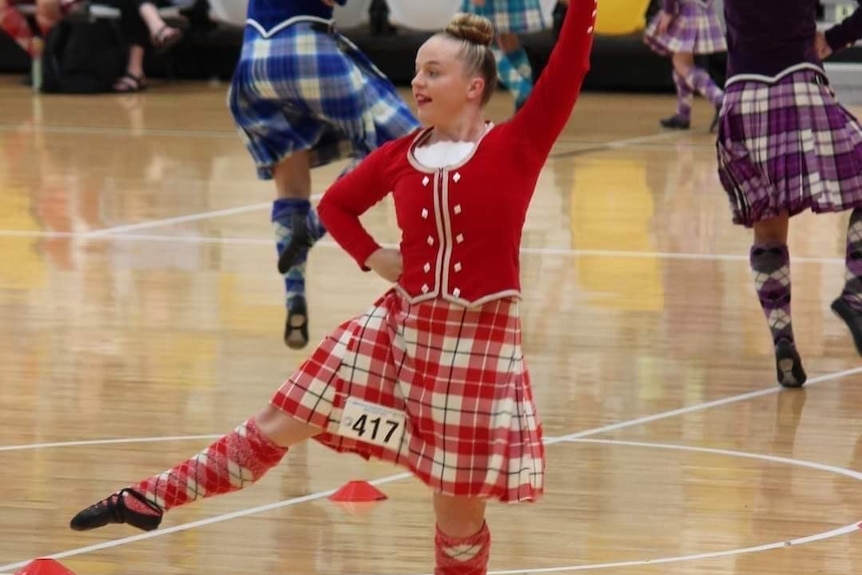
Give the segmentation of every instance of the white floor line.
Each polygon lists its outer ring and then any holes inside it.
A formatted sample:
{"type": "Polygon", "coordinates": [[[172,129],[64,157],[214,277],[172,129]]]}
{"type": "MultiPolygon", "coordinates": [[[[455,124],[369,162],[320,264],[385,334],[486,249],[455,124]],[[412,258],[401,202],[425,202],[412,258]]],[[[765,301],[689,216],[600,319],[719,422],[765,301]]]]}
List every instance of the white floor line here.
{"type": "MultiPolygon", "coordinates": [[[[171,527],[161,528],[154,531],[140,533],[140,534],[62,552],[42,557],[58,560],[140,541],[225,521],[254,514],[291,506],[324,498],[334,493],[336,489],[322,491],[282,501],[245,509],[171,527]]],[[[373,485],[382,485],[411,477],[412,474],[404,472],[368,482],[373,485]]],[[[0,570],[17,570],[31,562],[31,560],[0,566],[0,570]]]]}
{"type": "Polygon", "coordinates": [[[35,132],[53,134],[95,135],[110,136],[154,137],[179,137],[202,138],[229,139],[241,142],[240,136],[234,130],[184,130],[158,129],[146,128],[138,130],[127,127],[114,127],[62,126],[0,124],[0,132],[29,133],[35,132]]]}
{"type": "Polygon", "coordinates": [[[859,527],[855,524],[850,524],[831,530],[819,533],[811,536],[801,537],[784,541],[742,548],[686,555],[673,556],[595,564],[586,564],[544,568],[532,568],[516,570],[489,570],[487,575],[531,575],[568,572],[591,571],[610,569],[620,569],[628,567],[642,567],[734,556],[786,548],[829,539],[859,532],[859,527]]]}
{"type": "Polygon", "coordinates": [[[56,442],[0,446],[0,452],[61,448],[91,446],[132,444],[139,443],[150,443],[207,440],[211,440],[222,436],[220,435],[191,435],[189,436],[165,436],[120,438],[56,442]]]}
{"type": "MultiPolygon", "coordinates": [[[[130,543],[242,517],[324,498],[332,494],[334,489],[310,494],[304,496],[215,516],[210,518],[109,541],[98,544],[60,552],[46,557],[57,559],[71,557],[99,550],[121,546],[130,543]]],[[[779,392],[783,389],[777,385],[767,388],[708,402],[704,402],[647,416],[556,437],[546,437],[545,442],[549,445],[573,440],[637,425],[735,403],[779,392]]],[[[806,383],[807,387],[861,373],[862,367],[822,375],[812,378],[806,383]]],[[[380,485],[412,477],[411,473],[399,473],[368,482],[376,485],[380,485]]],[[[19,569],[31,561],[29,560],[0,566],[0,572],[19,569]]]]}
{"type": "MultiPolygon", "coordinates": [[[[684,415],[713,408],[774,394],[783,391],[792,393],[792,390],[786,390],[777,384],[760,390],[698,404],[630,420],[570,434],[554,438],[548,444],[570,441],[594,435],[618,430],[680,415],[684,415]]],[[[831,381],[858,374],[862,374],[862,366],[819,376],[808,379],[804,387],[806,389],[821,383],[831,381]]]]}
{"type": "Polygon", "coordinates": [[[263,210],[272,207],[272,202],[261,203],[192,214],[161,219],[146,221],[133,224],[128,224],[86,232],[77,235],[83,238],[92,238],[143,229],[147,229],[185,223],[194,221],[235,215],[250,212],[263,210]]]}
{"type": "Polygon", "coordinates": [[[593,145],[597,148],[607,148],[614,149],[651,142],[669,139],[674,139],[680,136],[681,132],[673,132],[669,131],[644,136],[624,139],[606,142],[597,142],[593,145]]]}
{"type": "MultiPolygon", "coordinates": [[[[35,132],[61,134],[102,135],[109,136],[154,137],[178,137],[231,139],[240,142],[240,137],[235,130],[204,130],[160,129],[150,128],[134,129],[126,127],[66,126],[22,124],[0,124],[0,132],[31,133],[35,132]]],[[[614,147],[634,145],[686,135],[682,132],[672,132],[668,131],[631,138],[607,141],[590,141],[579,139],[567,140],[564,134],[557,142],[565,146],[607,147],[614,147]]],[[[712,144],[700,144],[692,142],[688,144],[695,147],[715,146],[712,144]]]]}
{"type": "MultiPolygon", "coordinates": [[[[254,204],[224,209],[148,221],[133,224],[123,225],[86,232],[80,235],[85,238],[109,236],[136,230],[148,229],[209,219],[213,218],[229,216],[272,208],[272,201],[254,204]]],[[[315,194],[311,196],[311,201],[318,201],[323,194],[315,194]]]]}
{"type": "MultiPolygon", "coordinates": [[[[65,238],[77,240],[108,240],[133,242],[222,244],[229,245],[272,246],[273,239],[268,238],[209,237],[203,236],[136,234],[122,233],[119,227],[84,233],[60,232],[51,232],[32,230],[0,230],[0,238],[65,238]]],[[[553,255],[568,257],[600,257],[622,259],[646,259],[712,261],[749,261],[748,253],[730,254],[638,251],[622,250],[598,250],[546,247],[525,247],[521,249],[521,254],[546,256],[553,255]]],[[[845,264],[844,257],[816,257],[794,256],[792,260],[793,264],[845,264]]],[[[330,248],[340,247],[330,239],[324,239],[316,244],[317,247],[330,248]]],[[[181,217],[203,219],[203,213],[181,217]]],[[[233,209],[252,211],[252,205],[233,209]]],[[[382,243],[383,247],[396,248],[396,244],[382,243]]],[[[147,221],[140,224],[132,224],[140,229],[146,226],[147,221]]]]}
{"type": "MultiPolygon", "coordinates": [[[[88,237],[96,237],[104,235],[110,235],[134,230],[149,229],[171,225],[227,216],[271,208],[272,202],[262,203],[212,211],[154,220],[134,224],[124,225],[88,232],[84,235],[88,237]]],[[[669,133],[661,133],[635,138],[631,138],[595,144],[597,149],[614,148],[619,148],[646,142],[665,139],[678,135],[671,132],[669,133]]],[[[311,199],[315,201],[319,200],[322,194],[314,194],[311,199]]]]}
{"type": "MultiPolygon", "coordinates": [[[[602,563],[582,564],[553,567],[497,570],[489,571],[487,575],[528,575],[612,569],[620,569],[626,567],[648,566],[733,556],[786,548],[820,541],[841,536],[858,533],[860,529],[858,520],[846,525],[809,535],[752,546],[691,554],[660,557],[654,556],[649,558],[602,563]]],[[[796,459],[738,451],[672,444],[593,439],[579,441],[586,443],[695,452],[767,461],[767,462],[813,469],[858,480],[862,479],[862,473],[849,469],[796,459]]]]}

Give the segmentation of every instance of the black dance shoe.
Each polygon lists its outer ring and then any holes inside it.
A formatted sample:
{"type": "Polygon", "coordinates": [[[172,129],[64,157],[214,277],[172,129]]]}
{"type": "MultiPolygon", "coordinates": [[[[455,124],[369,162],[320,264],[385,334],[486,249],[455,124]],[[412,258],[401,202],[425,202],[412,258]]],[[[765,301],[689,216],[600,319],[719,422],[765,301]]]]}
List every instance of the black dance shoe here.
{"type": "Polygon", "coordinates": [[[801,362],[801,358],[793,342],[785,339],[780,339],[775,345],[775,353],[777,376],[778,383],[783,387],[792,388],[797,388],[803,386],[807,378],[801,362]]]}
{"type": "Polygon", "coordinates": [[[858,354],[862,357],[862,313],[856,311],[843,297],[839,297],[831,303],[831,309],[838,317],[844,321],[848,328],[853,339],[858,354]]]}
{"type": "Polygon", "coordinates": [[[307,345],[309,340],[308,327],[308,310],[306,300],[303,295],[295,295],[289,299],[287,317],[285,324],[284,337],[284,341],[287,346],[292,349],[302,349],[307,345]]]}
{"type": "Polygon", "coordinates": [[[660,120],[660,124],[664,127],[673,129],[688,130],[690,127],[690,120],[687,120],[677,115],[673,115],[673,116],[666,118],[660,120]]]}
{"type": "Polygon", "coordinates": [[[84,509],[74,516],[70,523],[70,528],[77,531],[86,531],[96,529],[111,524],[120,524],[125,523],[144,531],[150,531],[158,528],[163,516],[162,509],[139,493],[131,489],[126,488],[84,509]],[[144,506],[147,510],[146,512],[133,510],[128,507],[125,501],[127,497],[131,497],[144,506]]]}

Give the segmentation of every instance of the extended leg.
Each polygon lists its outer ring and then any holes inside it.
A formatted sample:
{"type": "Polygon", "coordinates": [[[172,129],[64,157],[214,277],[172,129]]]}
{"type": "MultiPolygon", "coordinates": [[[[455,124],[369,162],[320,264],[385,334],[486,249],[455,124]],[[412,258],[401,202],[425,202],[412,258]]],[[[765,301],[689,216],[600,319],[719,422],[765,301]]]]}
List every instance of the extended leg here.
{"type": "Polygon", "coordinates": [[[319,429],[302,423],[269,405],[259,413],[213,443],[195,456],[165,471],[125,488],[82,510],[71,520],[70,527],[75,530],[89,530],[115,523],[126,523],[142,530],[156,530],[166,511],[198,500],[239,490],[254,484],[283,459],[289,447],[319,433],[319,429]]]}

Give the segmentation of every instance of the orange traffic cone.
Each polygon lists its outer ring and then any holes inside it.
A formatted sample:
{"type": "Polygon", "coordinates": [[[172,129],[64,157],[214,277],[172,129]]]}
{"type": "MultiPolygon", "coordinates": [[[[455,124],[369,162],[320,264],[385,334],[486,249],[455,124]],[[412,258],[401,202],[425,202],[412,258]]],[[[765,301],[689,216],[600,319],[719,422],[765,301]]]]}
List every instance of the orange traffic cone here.
{"type": "Polygon", "coordinates": [[[329,497],[329,500],[337,504],[346,512],[353,515],[357,515],[369,512],[381,502],[387,499],[386,495],[368,482],[356,480],[345,484],[329,497]]]}

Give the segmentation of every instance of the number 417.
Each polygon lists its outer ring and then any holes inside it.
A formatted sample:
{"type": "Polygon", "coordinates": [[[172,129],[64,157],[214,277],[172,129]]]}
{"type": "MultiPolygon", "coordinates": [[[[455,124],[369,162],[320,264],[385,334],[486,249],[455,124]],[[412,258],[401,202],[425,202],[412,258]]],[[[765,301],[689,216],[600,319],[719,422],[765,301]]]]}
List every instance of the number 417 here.
{"type": "Polygon", "coordinates": [[[393,434],[399,428],[399,422],[386,419],[384,420],[379,417],[369,419],[367,415],[363,414],[356,420],[352,426],[352,430],[356,432],[361,439],[366,431],[366,424],[372,425],[370,440],[376,440],[382,423],[390,427],[383,438],[383,442],[389,442],[393,434]]]}

